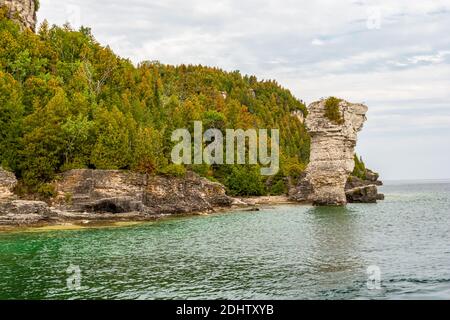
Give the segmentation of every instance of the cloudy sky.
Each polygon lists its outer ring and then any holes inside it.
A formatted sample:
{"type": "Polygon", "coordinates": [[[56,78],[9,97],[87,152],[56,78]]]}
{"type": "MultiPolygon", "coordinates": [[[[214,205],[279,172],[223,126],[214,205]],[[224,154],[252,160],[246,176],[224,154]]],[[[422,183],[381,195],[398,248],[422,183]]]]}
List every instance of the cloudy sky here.
{"type": "Polygon", "coordinates": [[[319,98],[333,95],[355,102],[365,102],[369,107],[368,120],[360,137],[358,149],[368,166],[380,172],[384,180],[409,179],[439,179],[450,178],[450,0],[420,1],[357,0],[335,1],[328,0],[312,1],[284,0],[150,0],[98,0],[76,0],[70,1],[42,0],[38,18],[41,23],[45,18],[51,23],[60,25],[68,21],[73,27],[89,26],[100,43],[110,45],[116,53],[133,61],[156,60],[170,64],[190,63],[217,66],[227,70],[239,70],[244,74],[253,74],[262,79],[275,79],[298,97],[309,103],[319,98]]]}

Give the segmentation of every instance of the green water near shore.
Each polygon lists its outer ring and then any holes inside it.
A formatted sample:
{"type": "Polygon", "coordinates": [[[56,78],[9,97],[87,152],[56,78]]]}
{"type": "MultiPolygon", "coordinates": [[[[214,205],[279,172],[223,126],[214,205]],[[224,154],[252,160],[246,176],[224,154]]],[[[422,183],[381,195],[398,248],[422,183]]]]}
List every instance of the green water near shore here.
{"type": "Polygon", "coordinates": [[[0,233],[0,299],[218,299],[404,299],[423,298],[450,299],[450,183],[399,183],[385,186],[386,201],[375,204],[356,204],[343,208],[315,208],[308,206],[285,205],[266,208],[258,212],[240,212],[165,220],[117,228],[66,230],[25,233],[0,233]],[[378,290],[368,290],[366,269],[370,266],[379,266],[382,287],[378,290]],[[73,268],[67,272],[70,265],[80,270],[80,287],[73,286],[73,268]]]}

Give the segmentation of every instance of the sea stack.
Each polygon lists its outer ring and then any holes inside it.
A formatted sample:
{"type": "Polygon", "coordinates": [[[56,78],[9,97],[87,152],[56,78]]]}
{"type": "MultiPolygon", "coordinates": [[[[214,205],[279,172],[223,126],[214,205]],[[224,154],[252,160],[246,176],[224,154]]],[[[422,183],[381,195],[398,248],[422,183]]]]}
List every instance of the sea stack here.
{"type": "Polygon", "coordinates": [[[347,202],[345,188],[347,181],[355,166],[354,159],[357,134],[362,128],[366,120],[367,106],[361,104],[357,104],[334,98],[329,98],[312,103],[308,108],[308,115],[305,122],[306,127],[311,137],[311,145],[310,162],[298,185],[290,191],[290,200],[305,202],[311,202],[315,205],[345,205],[347,202]]]}
{"type": "Polygon", "coordinates": [[[8,17],[16,22],[20,25],[22,29],[30,29],[34,32],[35,31],[37,18],[36,17],[36,12],[38,9],[39,4],[38,0],[0,0],[0,7],[4,6],[8,8],[8,17]]]}

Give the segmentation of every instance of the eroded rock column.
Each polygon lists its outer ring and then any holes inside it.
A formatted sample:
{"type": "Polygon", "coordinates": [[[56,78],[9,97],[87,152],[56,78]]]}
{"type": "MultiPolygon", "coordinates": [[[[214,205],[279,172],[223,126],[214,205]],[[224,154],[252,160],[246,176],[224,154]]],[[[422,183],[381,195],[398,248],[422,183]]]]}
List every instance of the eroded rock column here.
{"type": "Polygon", "coordinates": [[[348,178],[354,168],[354,151],[357,141],[357,133],[361,130],[366,119],[366,113],[368,109],[364,104],[354,104],[343,100],[339,102],[338,109],[341,121],[334,121],[325,116],[325,110],[326,100],[322,100],[317,102],[312,103],[308,108],[309,113],[305,122],[308,131],[311,137],[311,149],[310,162],[298,186],[291,190],[290,195],[290,199],[298,201],[306,201],[311,202],[316,205],[344,205],[347,203],[345,191],[345,186],[348,178]]]}

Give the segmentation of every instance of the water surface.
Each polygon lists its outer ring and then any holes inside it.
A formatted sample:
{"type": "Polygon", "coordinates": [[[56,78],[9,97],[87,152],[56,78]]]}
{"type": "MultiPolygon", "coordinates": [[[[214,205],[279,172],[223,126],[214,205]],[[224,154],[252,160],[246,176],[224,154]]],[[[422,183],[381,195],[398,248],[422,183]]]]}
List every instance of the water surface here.
{"type": "Polygon", "coordinates": [[[288,205],[266,208],[258,212],[237,212],[208,216],[173,219],[121,228],[109,228],[23,233],[0,233],[0,299],[273,299],[450,299],[450,183],[434,183],[397,183],[385,186],[386,201],[375,204],[356,204],[343,208],[318,208],[288,205]],[[377,266],[381,273],[381,289],[368,290],[368,266],[377,266]],[[76,283],[71,272],[79,268],[81,275],[80,288],[66,285],[76,283]]]}

